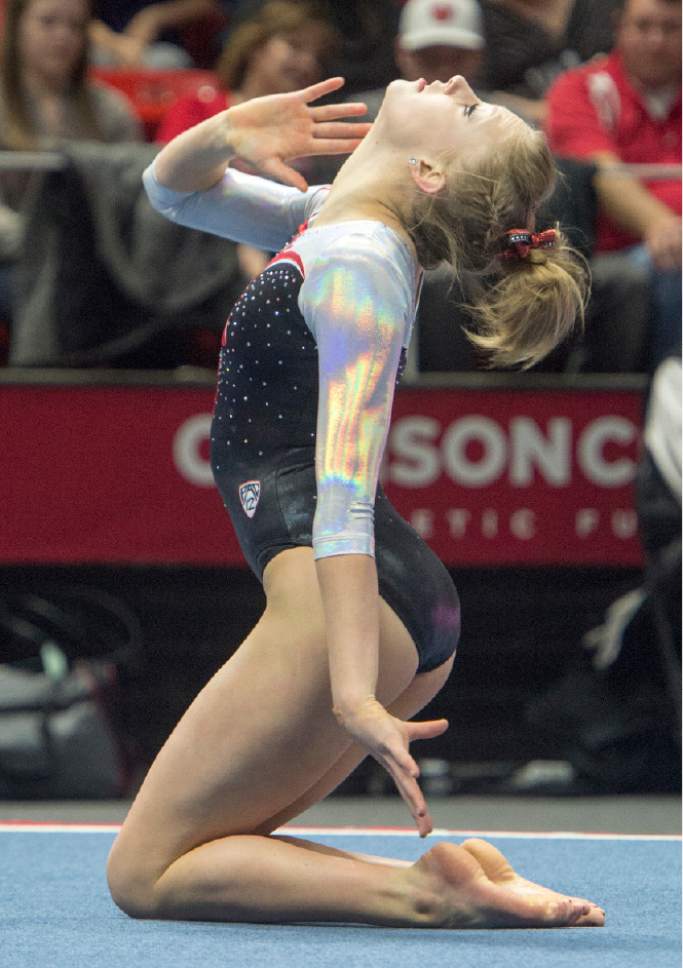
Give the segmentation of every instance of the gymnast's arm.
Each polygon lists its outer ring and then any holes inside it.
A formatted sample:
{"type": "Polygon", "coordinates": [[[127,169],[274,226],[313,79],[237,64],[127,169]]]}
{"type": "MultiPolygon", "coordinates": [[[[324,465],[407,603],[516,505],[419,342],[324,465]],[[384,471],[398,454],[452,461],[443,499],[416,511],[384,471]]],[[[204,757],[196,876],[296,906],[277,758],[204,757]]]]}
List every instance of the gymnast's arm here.
{"type": "Polygon", "coordinates": [[[169,188],[160,182],[155,161],[144,171],[143,180],[148,197],[153,207],[170,220],[182,225],[270,251],[279,251],[308,217],[319,192],[327,192],[327,187],[313,187],[303,193],[293,188],[230,168],[226,168],[219,182],[207,189],[190,192],[180,192],[169,188]]]}
{"type": "Polygon", "coordinates": [[[230,108],[182,133],[162,149],[143,177],[152,205],[173,221],[267,249],[279,249],[307,216],[316,190],[309,190],[301,174],[287,164],[288,159],[309,155],[346,153],[353,150],[367,131],[370,125],[336,120],[364,113],[363,104],[344,104],[312,107],[309,103],[343,86],[342,78],[333,78],[297,92],[253,99],[230,108]],[[240,158],[270,179],[275,178],[285,185],[228,169],[228,163],[235,158],[240,158]]]}
{"type": "Polygon", "coordinates": [[[380,466],[388,431],[398,365],[411,311],[409,286],[375,236],[351,232],[335,241],[317,258],[301,288],[300,306],[318,346],[319,384],[316,445],[317,500],[313,528],[313,547],[323,591],[335,712],[343,718],[345,712],[375,693],[377,678],[378,628],[378,595],[374,551],[374,505],[380,466]]]}
{"type": "Polygon", "coordinates": [[[398,364],[412,316],[412,283],[398,271],[396,255],[380,236],[351,233],[331,245],[316,261],[302,286],[300,306],[316,337],[319,359],[319,390],[316,454],[317,501],[313,529],[313,547],[324,610],[334,712],[339,722],[381,762],[393,777],[415,817],[421,833],[428,833],[429,823],[424,803],[416,783],[417,767],[407,751],[413,727],[393,718],[376,699],[379,645],[379,596],[374,554],[374,507],[379,471],[388,432],[398,364]]]}

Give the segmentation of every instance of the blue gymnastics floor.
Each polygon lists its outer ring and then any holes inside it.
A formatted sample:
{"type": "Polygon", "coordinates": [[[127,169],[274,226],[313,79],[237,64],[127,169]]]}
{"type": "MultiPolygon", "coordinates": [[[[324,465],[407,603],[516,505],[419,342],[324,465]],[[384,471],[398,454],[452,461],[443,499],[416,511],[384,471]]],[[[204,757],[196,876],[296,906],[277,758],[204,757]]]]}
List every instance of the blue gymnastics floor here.
{"type": "MultiPolygon", "coordinates": [[[[290,926],[132,921],[115,908],[108,895],[104,875],[106,857],[116,829],[111,828],[0,824],[0,968],[177,968],[261,968],[343,968],[535,968],[672,968],[681,966],[681,846],[679,837],[619,838],[609,836],[484,834],[505,852],[523,875],[569,894],[578,894],[600,902],[608,912],[606,928],[564,930],[430,931],[330,925],[290,926]]],[[[414,859],[426,848],[414,834],[390,831],[290,828],[287,833],[298,833],[344,849],[414,859]]],[[[430,837],[430,844],[442,838],[459,842],[466,834],[441,831],[430,837]]]]}

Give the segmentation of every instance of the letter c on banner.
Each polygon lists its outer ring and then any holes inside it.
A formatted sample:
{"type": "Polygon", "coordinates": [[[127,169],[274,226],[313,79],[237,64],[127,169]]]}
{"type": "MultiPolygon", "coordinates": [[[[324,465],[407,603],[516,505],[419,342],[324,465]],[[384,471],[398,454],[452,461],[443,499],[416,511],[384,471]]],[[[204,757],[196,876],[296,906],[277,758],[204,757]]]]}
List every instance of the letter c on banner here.
{"type": "Polygon", "coordinates": [[[623,486],[631,482],[635,474],[636,466],[634,460],[626,456],[607,462],[603,452],[604,445],[609,442],[617,443],[624,447],[633,443],[638,433],[637,429],[631,421],[618,416],[605,416],[595,420],[585,428],[578,442],[577,449],[578,459],[585,476],[594,483],[606,488],[623,486]]]}
{"type": "Polygon", "coordinates": [[[200,414],[189,418],[180,426],[175,435],[173,442],[173,456],[175,465],[181,476],[194,485],[202,487],[214,487],[214,482],[210,462],[203,458],[201,451],[201,445],[209,439],[212,418],[210,414],[200,414]]]}

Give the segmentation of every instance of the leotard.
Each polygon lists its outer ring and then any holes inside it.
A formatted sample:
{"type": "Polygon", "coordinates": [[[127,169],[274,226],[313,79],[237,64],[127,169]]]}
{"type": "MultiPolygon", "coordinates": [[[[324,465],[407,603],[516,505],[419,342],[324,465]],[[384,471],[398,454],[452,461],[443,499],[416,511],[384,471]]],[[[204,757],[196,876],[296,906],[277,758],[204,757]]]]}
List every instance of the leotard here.
{"type": "Polygon", "coordinates": [[[283,549],[311,545],[316,558],[342,554],[364,554],[376,557],[380,594],[395,611],[413,637],[418,653],[418,672],[436,668],[455,651],[460,627],[459,601],[449,573],[424,542],[391,506],[378,482],[390,419],[394,390],[409,341],[418,300],[421,271],[409,246],[390,228],[377,220],[356,220],[315,227],[315,220],[329,189],[313,187],[305,193],[229,168],[219,184],[203,192],[179,193],[158,184],[152,164],[143,176],[148,194],[156,209],[178,223],[277,252],[265,270],[247,286],[228,316],[219,361],[218,383],[211,436],[213,474],[249,565],[260,580],[267,563],[283,549]]]}

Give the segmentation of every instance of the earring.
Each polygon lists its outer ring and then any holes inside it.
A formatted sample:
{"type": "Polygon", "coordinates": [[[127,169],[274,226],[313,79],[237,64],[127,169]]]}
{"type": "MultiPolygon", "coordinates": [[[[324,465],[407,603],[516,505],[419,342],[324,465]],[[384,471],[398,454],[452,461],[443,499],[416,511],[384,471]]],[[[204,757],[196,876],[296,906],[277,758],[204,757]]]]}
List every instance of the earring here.
{"type": "Polygon", "coordinates": [[[415,166],[417,163],[417,159],[413,157],[412,157],[408,159],[408,163],[412,166],[415,166]]]}

